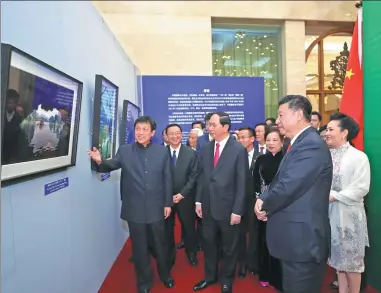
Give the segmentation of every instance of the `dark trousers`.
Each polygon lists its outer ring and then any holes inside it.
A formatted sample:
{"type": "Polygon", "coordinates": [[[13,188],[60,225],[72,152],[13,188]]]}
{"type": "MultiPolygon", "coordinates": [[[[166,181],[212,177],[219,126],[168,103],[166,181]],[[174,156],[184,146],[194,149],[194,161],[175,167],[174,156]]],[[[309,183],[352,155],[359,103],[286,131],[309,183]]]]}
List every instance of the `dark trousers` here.
{"type": "Polygon", "coordinates": [[[282,273],[283,279],[282,283],[283,287],[283,293],[320,293],[325,273],[327,261],[323,261],[318,264],[314,262],[309,262],[301,263],[295,262],[281,261],[282,273]]]}
{"type": "Polygon", "coordinates": [[[203,242],[204,244],[203,237],[202,220],[203,219],[199,218],[196,214],[196,227],[197,225],[196,231],[198,246],[204,247],[203,246],[203,242]]]}
{"type": "Polygon", "coordinates": [[[153,284],[153,273],[150,260],[150,255],[148,247],[150,243],[153,248],[156,255],[157,267],[160,279],[164,282],[169,276],[169,271],[166,260],[166,250],[167,244],[165,230],[164,220],[159,221],[151,224],[145,224],[128,222],[129,229],[132,246],[134,264],[138,290],[150,289],[153,284]],[[152,239],[149,239],[149,234],[151,235],[152,239]]]}
{"type": "MultiPolygon", "coordinates": [[[[182,238],[184,241],[185,248],[187,255],[196,253],[197,249],[197,236],[195,226],[195,221],[196,217],[194,200],[191,198],[184,199],[174,206],[173,211],[174,211],[172,215],[173,221],[175,221],[175,216],[177,215],[181,224],[182,234],[182,238]]],[[[174,238],[174,233],[172,229],[170,236],[174,238]]]]}
{"type": "Polygon", "coordinates": [[[258,221],[256,217],[254,217],[253,208],[249,211],[242,217],[241,226],[239,239],[238,250],[238,262],[241,267],[248,267],[254,271],[258,271],[258,221]]]}
{"type": "Polygon", "coordinates": [[[214,281],[218,279],[218,274],[219,252],[217,248],[218,239],[219,240],[222,252],[220,271],[220,277],[221,284],[231,286],[234,280],[236,263],[238,254],[237,249],[240,229],[240,225],[230,225],[230,218],[225,220],[216,220],[210,215],[204,215],[203,220],[204,251],[205,277],[205,281],[214,281]],[[218,236],[220,233],[220,239],[218,236]]]}

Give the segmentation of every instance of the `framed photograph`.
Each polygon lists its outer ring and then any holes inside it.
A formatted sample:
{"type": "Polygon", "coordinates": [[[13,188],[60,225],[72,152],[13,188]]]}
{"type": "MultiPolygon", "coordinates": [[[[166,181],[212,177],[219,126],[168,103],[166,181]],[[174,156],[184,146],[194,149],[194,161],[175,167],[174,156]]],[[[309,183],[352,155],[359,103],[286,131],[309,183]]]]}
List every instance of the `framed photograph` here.
{"type": "Polygon", "coordinates": [[[119,139],[120,145],[126,144],[130,144],[135,143],[134,123],[137,118],[141,115],[141,111],[139,107],[133,103],[127,100],[123,100],[123,104],[122,121],[120,129],[120,137],[119,139]]]}
{"type": "MultiPolygon", "coordinates": [[[[115,154],[116,148],[116,131],[117,127],[116,123],[117,119],[118,95],[119,89],[116,85],[101,75],[96,75],[95,82],[94,111],[92,145],[96,147],[100,152],[103,160],[109,159],[115,154]]],[[[92,161],[91,169],[96,170],[96,164],[92,161]]]]}
{"type": "Polygon", "coordinates": [[[79,81],[55,68],[9,44],[1,44],[2,56],[1,88],[2,136],[1,162],[2,166],[1,181],[22,180],[29,176],[35,177],[37,173],[46,172],[75,165],[76,158],[79,126],[81,99],[83,84],[79,81]]]}

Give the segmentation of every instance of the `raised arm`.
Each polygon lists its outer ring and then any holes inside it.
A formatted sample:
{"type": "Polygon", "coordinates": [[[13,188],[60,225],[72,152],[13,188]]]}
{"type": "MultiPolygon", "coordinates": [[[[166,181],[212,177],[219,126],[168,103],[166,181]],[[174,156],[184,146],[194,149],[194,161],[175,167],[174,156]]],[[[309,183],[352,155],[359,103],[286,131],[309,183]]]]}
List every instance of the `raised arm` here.
{"type": "Polygon", "coordinates": [[[102,173],[109,172],[121,168],[120,147],[118,150],[115,156],[110,159],[106,160],[102,160],[100,152],[99,152],[94,146],[92,150],[88,150],[88,153],[90,157],[97,165],[97,170],[95,171],[102,173]]]}

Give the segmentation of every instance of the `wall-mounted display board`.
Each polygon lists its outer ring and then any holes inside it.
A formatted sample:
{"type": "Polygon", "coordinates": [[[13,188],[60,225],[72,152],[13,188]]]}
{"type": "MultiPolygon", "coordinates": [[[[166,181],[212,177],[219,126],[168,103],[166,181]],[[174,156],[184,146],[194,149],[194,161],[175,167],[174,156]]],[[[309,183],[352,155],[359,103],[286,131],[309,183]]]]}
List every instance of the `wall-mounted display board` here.
{"type": "Polygon", "coordinates": [[[2,137],[1,160],[2,167],[1,182],[23,180],[30,176],[35,177],[37,173],[48,172],[75,165],[76,159],[80,114],[81,99],[83,84],[79,81],[42,61],[9,44],[1,44],[2,65],[1,74],[1,110],[2,126],[1,133],[2,137]]]}
{"type": "MultiPolygon", "coordinates": [[[[95,84],[94,106],[93,127],[92,145],[97,148],[100,152],[103,160],[109,159],[115,154],[116,146],[116,137],[118,97],[119,88],[114,84],[103,76],[101,75],[96,75],[95,84]]],[[[96,164],[92,161],[92,169],[97,170],[96,164]]]]}

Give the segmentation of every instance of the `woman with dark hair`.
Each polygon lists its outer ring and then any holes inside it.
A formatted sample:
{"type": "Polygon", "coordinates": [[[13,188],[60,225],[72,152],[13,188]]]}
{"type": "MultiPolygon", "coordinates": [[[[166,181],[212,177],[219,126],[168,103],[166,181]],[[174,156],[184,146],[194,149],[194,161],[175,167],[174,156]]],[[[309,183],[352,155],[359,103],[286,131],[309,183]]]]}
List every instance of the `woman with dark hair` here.
{"type": "MultiPolygon", "coordinates": [[[[278,128],[274,127],[265,129],[265,138],[267,150],[265,154],[258,157],[253,170],[254,184],[254,190],[257,196],[258,197],[268,186],[274,178],[278,170],[281,161],[283,157],[282,147],[283,145],[283,137],[278,128]]],[[[281,292],[282,290],[280,262],[269,254],[266,239],[266,221],[258,221],[258,244],[259,266],[259,279],[261,286],[266,287],[271,285],[281,292]]]]}
{"type": "Polygon", "coordinates": [[[365,247],[369,245],[366,213],[364,207],[364,197],[368,194],[370,183],[370,167],[368,158],[365,153],[353,147],[350,143],[357,135],[359,131],[359,125],[350,117],[341,113],[334,113],[331,117],[326,129],[326,141],[331,150],[333,165],[333,178],[329,201],[330,205],[329,213],[331,228],[331,255],[327,263],[338,272],[339,293],[360,293],[361,275],[365,267],[364,263],[365,247]]]}

